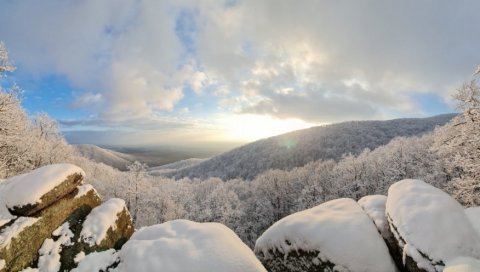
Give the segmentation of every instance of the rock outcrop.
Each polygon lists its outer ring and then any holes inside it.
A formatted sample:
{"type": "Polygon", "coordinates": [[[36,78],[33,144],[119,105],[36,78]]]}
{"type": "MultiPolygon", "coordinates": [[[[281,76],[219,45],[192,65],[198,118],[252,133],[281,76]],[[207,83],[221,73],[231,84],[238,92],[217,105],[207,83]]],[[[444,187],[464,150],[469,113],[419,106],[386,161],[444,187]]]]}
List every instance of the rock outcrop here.
{"type": "MultiPolygon", "coordinates": [[[[74,259],[81,252],[87,253],[106,250],[113,248],[119,249],[129,238],[133,232],[133,226],[128,210],[123,205],[118,212],[112,211],[103,215],[109,218],[111,226],[104,226],[106,230],[99,244],[88,244],[80,239],[82,230],[91,227],[84,223],[93,211],[112,201],[110,200],[103,204],[95,189],[90,185],[81,185],[85,174],[80,168],[67,164],[58,164],[43,167],[26,174],[6,180],[0,185],[0,194],[2,198],[0,210],[0,272],[20,271],[28,267],[37,268],[41,271],[69,271],[77,265],[74,259]]],[[[123,203],[123,200],[117,200],[116,203],[123,203]]]]}
{"type": "Polygon", "coordinates": [[[403,180],[391,185],[387,197],[378,195],[364,197],[356,203],[349,199],[339,199],[324,203],[316,207],[287,216],[270,227],[257,241],[254,252],[270,272],[330,271],[364,272],[379,271],[426,272],[465,272],[480,271],[480,208],[476,207],[464,210],[460,204],[446,193],[420,180],[403,180]]]}
{"type": "Polygon", "coordinates": [[[373,222],[356,202],[351,199],[336,199],[307,210],[293,214],[282,219],[269,228],[257,241],[255,247],[255,253],[267,269],[272,272],[297,271],[325,271],[380,272],[396,271],[395,265],[389,254],[388,249],[373,222]]]}
{"type": "Polygon", "coordinates": [[[240,239],[234,232],[224,225],[217,223],[198,223],[186,220],[175,220],[161,224],[142,228],[136,232],[117,254],[119,263],[115,270],[117,272],[146,271],[187,272],[185,271],[226,272],[267,272],[260,262],[253,253],[240,239]]]}
{"type": "Polygon", "coordinates": [[[462,206],[448,194],[422,181],[409,179],[395,183],[389,188],[386,206],[386,212],[390,230],[396,238],[391,241],[390,247],[396,247],[400,255],[396,258],[402,258],[402,270],[412,272],[438,272],[443,271],[446,265],[453,260],[463,257],[476,259],[480,258],[480,237],[469,220],[462,206]]]}
{"type": "Polygon", "coordinates": [[[449,195],[419,180],[402,180],[391,186],[387,196],[376,195],[364,197],[357,202],[347,198],[329,201],[310,209],[292,214],[275,223],[257,240],[253,253],[232,230],[219,223],[197,223],[186,220],[176,220],[140,229],[134,233],[133,223],[124,200],[115,198],[103,202],[93,187],[88,184],[81,184],[86,174],[80,168],[67,164],[58,164],[40,168],[29,173],[0,182],[0,272],[46,272],[61,271],[84,272],[140,272],[159,271],[172,272],[195,271],[222,272],[314,272],[318,271],[367,272],[463,272],[480,271],[480,207],[465,209],[449,195]]]}
{"type": "Polygon", "coordinates": [[[403,267],[402,252],[400,248],[396,246],[396,242],[395,238],[393,234],[390,230],[386,213],[386,207],[387,197],[383,195],[370,195],[362,198],[358,201],[359,205],[361,206],[377,227],[378,231],[384,240],[395,263],[399,267],[403,267]]]}

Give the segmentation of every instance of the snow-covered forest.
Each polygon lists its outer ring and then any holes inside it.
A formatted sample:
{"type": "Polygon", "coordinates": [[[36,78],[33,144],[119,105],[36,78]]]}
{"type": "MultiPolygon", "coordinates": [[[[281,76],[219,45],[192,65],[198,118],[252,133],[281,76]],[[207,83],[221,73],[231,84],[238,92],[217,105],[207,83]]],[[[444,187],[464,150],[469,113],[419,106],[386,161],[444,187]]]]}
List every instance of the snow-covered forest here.
{"type": "Polygon", "coordinates": [[[260,140],[219,155],[198,164],[183,168],[168,174],[168,176],[178,178],[184,177],[205,179],[211,177],[218,177],[224,179],[240,178],[250,180],[269,169],[290,170],[295,167],[303,166],[314,161],[331,159],[338,161],[346,154],[358,155],[365,149],[374,149],[387,143],[396,137],[402,137],[418,136],[431,131],[437,126],[445,124],[453,118],[455,114],[445,114],[427,118],[415,118],[397,119],[385,121],[353,121],[314,127],[260,140]]]}
{"type": "MultiPolygon", "coordinates": [[[[87,182],[93,184],[104,198],[117,197],[125,200],[137,227],[145,226],[181,218],[199,222],[220,222],[233,229],[248,246],[253,247],[255,240],[273,223],[290,214],[339,197],[349,197],[357,200],[364,196],[372,194],[385,194],[390,184],[405,178],[418,178],[448,192],[466,207],[480,204],[480,192],[478,182],[480,170],[480,89],[476,78],[459,87],[455,100],[461,113],[446,124],[420,136],[406,137],[417,132],[410,132],[401,137],[396,137],[387,143],[371,150],[366,149],[358,153],[358,145],[352,143],[352,150],[344,149],[345,153],[339,158],[311,160],[304,165],[291,164],[283,170],[271,169],[254,176],[247,175],[247,179],[224,179],[216,178],[194,179],[184,178],[178,179],[149,175],[145,164],[135,162],[128,167],[129,171],[123,172],[101,163],[94,162],[80,155],[63,137],[56,122],[44,114],[29,116],[21,105],[22,93],[20,88],[16,86],[0,89],[0,180],[24,173],[41,166],[59,162],[76,164],[86,171],[87,182]]],[[[10,63],[4,45],[0,43],[0,76],[15,69],[10,63]]],[[[370,135],[369,143],[385,140],[383,136],[370,135]]],[[[242,167],[242,173],[259,171],[242,167]]],[[[269,144],[268,150],[275,151],[275,146],[269,144]]],[[[397,127],[397,133],[403,131],[402,127],[397,127]]],[[[263,155],[253,154],[257,159],[263,155]]],[[[357,123],[345,123],[353,126],[357,123]]]]}

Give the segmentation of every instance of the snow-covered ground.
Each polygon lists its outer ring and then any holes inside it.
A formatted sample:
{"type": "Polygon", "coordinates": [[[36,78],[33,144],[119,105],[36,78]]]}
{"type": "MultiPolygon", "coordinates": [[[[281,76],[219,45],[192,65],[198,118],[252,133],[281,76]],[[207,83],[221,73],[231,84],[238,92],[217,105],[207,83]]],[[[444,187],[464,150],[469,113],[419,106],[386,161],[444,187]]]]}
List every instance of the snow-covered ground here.
{"type": "Polygon", "coordinates": [[[154,175],[160,175],[169,173],[189,167],[191,167],[196,165],[202,162],[208,160],[206,159],[195,158],[191,158],[189,159],[181,160],[179,161],[163,165],[162,166],[152,167],[148,169],[149,174],[154,175]]]}

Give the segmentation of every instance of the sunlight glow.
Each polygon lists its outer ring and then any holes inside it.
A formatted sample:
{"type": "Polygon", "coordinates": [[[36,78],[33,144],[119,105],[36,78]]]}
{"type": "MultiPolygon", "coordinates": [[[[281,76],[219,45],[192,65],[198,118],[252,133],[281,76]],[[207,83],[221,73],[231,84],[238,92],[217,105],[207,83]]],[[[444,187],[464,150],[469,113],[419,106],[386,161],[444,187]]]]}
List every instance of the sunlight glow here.
{"type": "Polygon", "coordinates": [[[277,135],[296,130],[303,129],[318,125],[319,124],[309,123],[302,120],[290,118],[288,119],[281,119],[268,116],[249,114],[238,115],[226,116],[220,119],[220,125],[224,128],[227,135],[225,135],[233,140],[248,141],[252,141],[277,135]]]}

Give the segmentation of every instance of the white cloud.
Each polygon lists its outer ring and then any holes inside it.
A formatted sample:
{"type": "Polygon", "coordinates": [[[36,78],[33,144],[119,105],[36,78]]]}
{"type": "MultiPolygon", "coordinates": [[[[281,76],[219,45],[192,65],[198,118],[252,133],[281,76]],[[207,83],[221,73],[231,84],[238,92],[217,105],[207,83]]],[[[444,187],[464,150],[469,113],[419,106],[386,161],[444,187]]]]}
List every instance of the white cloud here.
{"type": "MultiPolygon", "coordinates": [[[[394,117],[390,115],[419,114],[423,111],[410,96],[415,93],[436,93],[445,98],[461,82],[467,79],[478,60],[477,46],[480,40],[480,30],[477,26],[480,3],[469,1],[342,1],[268,1],[244,0],[228,4],[214,0],[203,1],[183,0],[179,1],[133,0],[81,1],[3,1],[0,5],[0,39],[5,40],[13,58],[23,70],[38,76],[53,74],[64,74],[74,86],[85,91],[74,104],[82,107],[95,102],[106,103],[100,107],[91,108],[99,117],[113,120],[139,119],[158,116],[173,111],[186,94],[182,89],[188,85],[200,98],[210,91],[217,97],[218,106],[228,113],[251,113],[275,116],[279,118],[295,118],[317,123],[354,119],[394,117]],[[186,46],[178,34],[178,16],[186,10],[195,27],[187,33],[191,44],[186,46]]],[[[196,113],[191,106],[191,115],[196,113]]]]}
{"type": "Polygon", "coordinates": [[[75,101],[72,105],[74,108],[78,108],[82,107],[89,108],[95,107],[95,106],[103,101],[103,97],[102,94],[98,93],[84,93],[77,97],[75,101]]]}

